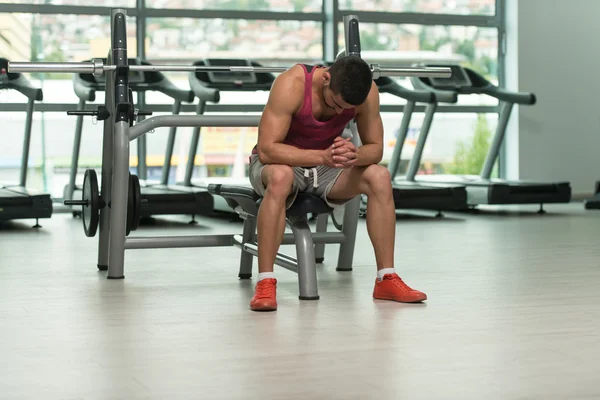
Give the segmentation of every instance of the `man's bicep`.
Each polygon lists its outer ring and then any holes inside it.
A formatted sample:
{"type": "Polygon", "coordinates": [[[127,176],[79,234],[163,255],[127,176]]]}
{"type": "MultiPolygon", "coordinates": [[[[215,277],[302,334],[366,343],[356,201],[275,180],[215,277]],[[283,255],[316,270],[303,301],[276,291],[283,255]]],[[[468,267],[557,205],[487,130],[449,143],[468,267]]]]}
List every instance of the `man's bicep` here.
{"type": "Polygon", "coordinates": [[[291,120],[292,114],[288,112],[285,108],[275,103],[271,103],[266,105],[261,118],[259,126],[259,146],[275,142],[283,142],[288,131],[291,120]]]}

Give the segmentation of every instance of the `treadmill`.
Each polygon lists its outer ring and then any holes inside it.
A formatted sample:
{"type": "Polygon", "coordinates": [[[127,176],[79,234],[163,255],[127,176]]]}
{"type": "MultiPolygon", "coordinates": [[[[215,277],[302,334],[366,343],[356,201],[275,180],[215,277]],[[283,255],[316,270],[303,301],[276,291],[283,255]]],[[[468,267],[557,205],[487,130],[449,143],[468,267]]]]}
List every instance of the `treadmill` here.
{"type": "MultiPolygon", "coordinates": [[[[380,93],[388,93],[407,100],[404,110],[401,124],[391,160],[388,168],[392,179],[393,196],[396,209],[417,209],[438,211],[438,216],[441,216],[441,211],[454,211],[466,209],[467,205],[466,201],[467,195],[464,185],[453,183],[427,183],[418,181],[414,178],[418,171],[426,141],[438,103],[439,102],[455,103],[457,99],[456,94],[449,92],[440,92],[436,94],[427,91],[417,90],[412,90],[405,88],[389,77],[381,77],[375,80],[380,93]],[[397,177],[403,147],[406,140],[412,115],[417,102],[427,103],[425,118],[420,133],[419,138],[408,170],[405,177],[397,177]]],[[[368,200],[366,196],[362,196],[361,210],[365,211],[368,200]]]]}
{"type": "Polygon", "coordinates": [[[19,183],[0,185],[0,221],[19,219],[36,219],[35,229],[40,227],[38,219],[48,218],[52,216],[53,209],[51,196],[26,187],[27,173],[28,169],[34,102],[43,100],[43,93],[41,89],[34,88],[26,78],[21,73],[8,73],[8,60],[0,57],[0,90],[16,90],[28,98],[26,109],[26,118],[19,183]]]}
{"type": "MultiPolygon", "coordinates": [[[[269,91],[276,77],[273,73],[237,72],[224,71],[214,72],[205,72],[199,71],[189,73],[189,81],[191,89],[200,100],[196,110],[198,115],[204,114],[207,102],[219,103],[221,91],[243,92],[256,91],[269,91]]],[[[207,190],[209,183],[223,183],[251,187],[249,178],[217,177],[211,177],[192,180],[195,159],[200,138],[200,127],[196,127],[193,132],[185,178],[181,185],[188,187],[195,187],[207,190]]],[[[210,58],[194,62],[193,66],[222,66],[261,67],[260,63],[246,59],[235,59],[231,58],[225,59],[210,58]]],[[[227,213],[235,212],[221,196],[214,196],[214,210],[227,213]]]]}
{"type": "Polygon", "coordinates": [[[592,198],[586,199],[585,198],[584,202],[585,209],[600,209],[600,181],[597,181],[595,187],[594,195],[592,198]]]}
{"type": "MultiPolygon", "coordinates": [[[[169,133],[165,158],[160,184],[148,184],[142,180],[146,177],[141,175],[141,199],[148,201],[141,209],[141,217],[149,217],[155,215],[191,215],[193,219],[197,215],[210,213],[214,207],[212,197],[207,190],[191,187],[186,187],[168,184],[171,160],[174,149],[176,128],[172,126],[169,133]]],[[[132,91],[140,94],[150,91],[158,91],[172,98],[174,102],[172,109],[172,114],[179,114],[182,102],[194,102],[194,93],[189,90],[180,89],[167,79],[163,73],[156,71],[130,71],[129,80],[129,85],[132,91]]],[[[73,76],[74,91],[80,99],[77,110],[84,110],[86,102],[95,100],[95,91],[105,91],[105,75],[97,76],[79,73],[73,76]]],[[[75,135],[71,167],[70,181],[65,190],[65,199],[81,198],[81,187],[75,186],[83,124],[83,116],[78,116],[75,135]]],[[[140,172],[145,171],[145,143],[138,142],[138,168],[140,172]]],[[[139,59],[129,59],[129,65],[152,65],[139,59]]]]}
{"type": "Polygon", "coordinates": [[[480,175],[445,175],[441,174],[418,176],[417,181],[424,183],[447,183],[465,185],[467,190],[467,200],[470,208],[480,205],[540,204],[540,212],[544,212],[543,205],[549,203],[568,203],[571,199],[571,187],[569,182],[546,182],[519,180],[491,179],[491,173],[499,155],[501,145],[505,136],[508,122],[514,104],[525,105],[532,105],[537,102],[534,93],[512,92],[497,87],[475,71],[458,65],[440,64],[426,64],[432,66],[448,67],[452,69],[452,76],[448,78],[412,78],[414,88],[429,90],[435,93],[439,90],[446,91],[453,91],[459,95],[484,94],[498,99],[501,105],[497,129],[480,175]]]}

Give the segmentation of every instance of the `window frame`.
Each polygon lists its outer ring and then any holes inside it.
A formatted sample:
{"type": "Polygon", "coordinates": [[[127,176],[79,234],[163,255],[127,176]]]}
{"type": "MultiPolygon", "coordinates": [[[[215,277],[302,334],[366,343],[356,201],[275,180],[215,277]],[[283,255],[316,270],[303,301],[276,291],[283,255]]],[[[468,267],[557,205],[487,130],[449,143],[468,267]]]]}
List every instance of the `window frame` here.
{"type": "MultiPolygon", "coordinates": [[[[304,13],[300,12],[216,10],[180,9],[159,9],[146,7],[145,0],[136,0],[136,6],[125,8],[129,16],[136,17],[137,54],[144,59],[146,55],[146,24],[148,18],[245,19],[305,21],[321,22],[323,43],[323,60],[333,61],[340,48],[337,42],[338,32],[338,23],[343,22],[343,17],[350,13],[356,15],[360,22],[375,23],[452,26],[473,26],[498,29],[498,77],[501,88],[505,85],[506,31],[506,0],[496,0],[495,15],[471,15],[437,14],[406,12],[384,12],[340,10],[338,0],[323,0],[321,12],[304,13]]],[[[65,5],[0,3],[0,13],[62,14],[93,15],[107,16],[113,7],[65,5]]],[[[439,113],[499,113],[499,106],[441,106],[437,109],[439,113]]],[[[260,112],[263,108],[259,105],[230,104],[226,105],[216,104],[207,106],[208,112],[260,112]]],[[[41,103],[36,105],[36,111],[47,112],[64,112],[75,107],[75,104],[47,104],[41,103]]],[[[0,112],[18,111],[23,108],[21,103],[0,103],[0,112]]],[[[499,160],[499,177],[505,176],[506,153],[503,145],[499,160]]],[[[405,108],[400,105],[381,105],[381,112],[402,112],[405,108]]],[[[162,111],[167,112],[171,109],[169,104],[149,105],[150,111],[158,112],[162,111]]],[[[181,111],[194,112],[194,105],[184,105],[181,111]]],[[[418,106],[415,111],[424,112],[424,106],[418,106]]]]}

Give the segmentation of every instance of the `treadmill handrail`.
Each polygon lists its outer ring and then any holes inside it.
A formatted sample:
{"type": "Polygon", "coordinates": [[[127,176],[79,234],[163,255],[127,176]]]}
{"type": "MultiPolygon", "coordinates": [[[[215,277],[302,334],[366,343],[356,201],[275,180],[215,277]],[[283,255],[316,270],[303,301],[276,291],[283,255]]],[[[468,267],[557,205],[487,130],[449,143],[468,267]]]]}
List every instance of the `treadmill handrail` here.
{"type": "MultiPolygon", "coordinates": [[[[175,100],[191,103],[194,101],[195,95],[193,91],[189,89],[183,89],[176,86],[161,73],[153,70],[152,74],[158,74],[162,80],[149,83],[141,83],[142,91],[149,90],[163,93],[175,100]]],[[[94,101],[96,91],[105,91],[105,83],[91,82],[82,78],[78,75],[92,75],[90,74],[73,74],[74,91],[79,98],[86,101],[94,101]]],[[[136,83],[130,82],[130,86],[135,93],[136,91],[136,83]]],[[[146,61],[142,61],[134,59],[145,65],[151,65],[146,61]]],[[[102,60],[106,63],[106,58],[102,60]]]]}
{"type": "Polygon", "coordinates": [[[96,91],[97,89],[89,85],[89,82],[86,82],[81,79],[77,77],[77,73],[72,75],[73,87],[75,92],[78,98],[87,102],[92,102],[96,100],[96,91]]]}
{"type": "Polygon", "coordinates": [[[168,96],[174,99],[179,101],[191,103],[194,101],[195,95],[193,91],[186,89],[182,89],[176,86],[170,81],[166,79],[161,83],[161,87],[158,88],[158,91],[163,93],[168,96]]]}
{"type": "Polygon", "coordinates": [[[525,105],[533,105],[536,103],[537,99],[534,93],[526,92],[515,92],[509,91],[493,85],[491,85],[483,91],[486,94],[493,97],[498,99],[500,101],[516,104],[525,105]]]}
{"type": "Polygon", "coordinates": [[[431,86],[425,83],[424,80],[418,77],[412,77],[411,80],[412,85],[418,90],[423,90],[435,94],[437,102],[444,103],[454,104],[458,102],[458,92],[451,90],[441,90],[431,86]]]}
{"type": "Polygon", "coordinates": [[[415,89],[409,89],[404,87],[388,77],[381,77],[374,81],[380,89],[382,93],[389,93],[393,95],[404,99],[410,101],[428,103],[432,103],[436,102],[436,95],[430,91],[415,89]]]}
{"type": "Polygon", "coordinates": [[[190,86],[193,92],[201,101],[207,102],[220,103],[220,90],[215,88],[210,88],[203,84],[203,82],[197,79],[194,79],[196,72],[190,72],[189,82],[190,86]]]}
{"type": "Polygon", "coordinates": [[[9,80],[4,86],[9,89],[13,89],[19,92],[31,100],[38,101],[43,101],[43,93],[42,89],[33,87],[31,84],[24,76],[21,75],[15,79],[9,80]]]}

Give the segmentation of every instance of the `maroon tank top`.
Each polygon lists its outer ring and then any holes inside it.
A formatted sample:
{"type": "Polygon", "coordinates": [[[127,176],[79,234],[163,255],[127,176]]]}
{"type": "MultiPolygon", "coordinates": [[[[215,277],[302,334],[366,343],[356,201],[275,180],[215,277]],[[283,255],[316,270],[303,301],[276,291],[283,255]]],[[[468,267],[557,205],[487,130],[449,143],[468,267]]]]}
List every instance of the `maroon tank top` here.
{"type": "MultiPolygon", "coordinates": [[[[283,143],[303,149],[320,150],[324,150],[333,144],[335,138],[341,134],[349,121],[355,117],[355,108],[345,110],[326,121],[318,121],[314,116],[312,110],[312,80],[314,72],[320,67],[308,66],[301,64],[305,73],[304,97],[302,107],[292,116],[290,126],[283,143]]],[[[251,153],[256,154],[257,150],[256,146],[251,153]]]]}

